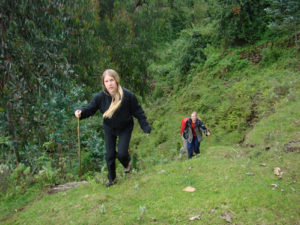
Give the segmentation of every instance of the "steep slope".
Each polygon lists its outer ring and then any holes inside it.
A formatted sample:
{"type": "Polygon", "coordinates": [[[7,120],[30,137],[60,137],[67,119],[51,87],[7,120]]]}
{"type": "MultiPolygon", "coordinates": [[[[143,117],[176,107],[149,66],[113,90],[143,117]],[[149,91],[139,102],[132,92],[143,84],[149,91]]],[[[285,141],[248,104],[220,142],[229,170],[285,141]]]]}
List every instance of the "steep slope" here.
{"type": "MultiPolygon", "coordinates": [[[[284,115],[276,114],[276,107],[287,107],[299,96],[300,78],[299,63],[295,56],[295,49],[284,47],[287,41],[283,38],[272,46],[267,43],[241,48],[230,49],[226,51],[209,46],[205,50],[207,57],[204,65],[199,70],[197,66],[186,75],[186,81],[182,81],[181,77],[172,79],[169,77],[175,76],[176,65],[172,62],[170,68],[166,69],[164,64],[174,60],[174,55],[162,57],[162,61],[151,65],[152,71],[157,72],[155,92],[157,88],[161,90],[163,94],[147,107],[147,114],[152,125],[153,131],[150,138],[145,138],[137,125],[131,142],[131,149],[136,159],[137,168],[145,168],[158,163],[163,163],[181,158],[179,154],[182,143],[179,133],[181,119],[190,116],[191,112],[197,111],[212,133],[211,137],[201,142],[201,150],[205,152],[208,146],[219,145],[239,145],[244,146],[254,141],[251,132],[256,124],[267,118],[276,119],[278,115],[281,119],[274,122],[278,125],[270,125],[274,128],[278,126],[285,126],[284,131],[288,132],[288,129],[299,129],[296,123],[285,122],[289,118],[284,115]],[[252,60],[254,56],[261,58],[259,62],[252,60]]],[[[270,134],[262,132],[262,140],[270,138],[270,134]]],[[[286,109],[295,114],[297,105],[286,109]]],[[[175,47],[171,45],[165,52],[171,51],[175,47]]],[[[262,144],[270,146],[270,141],[262,144]]],[[[175,49],[175,55],[180,50],[175,49]]],[[[159,53],[164,54],[163,50],[159,53]]],[[[280,142],[282,147],[284,143],[280,142]]]]}
{"type": "Polygon", "coordinates": [[[240,224],[296,224],[300,222],[300,200],[299,193],[300,189],[299,176],[300,167],[299,163],[300,157],[299,150],[287,153],[283,151],[283,143],[299,138],[299,127],[293,126],[299,122],[300,104],[299,90],[293,90],[293,95],[285,97],[275,108],[273,114],[260,120],[246,136],[247,147],[235,146],[211,146],[191,160],[178,161],[157,165],[145,170],[139,171],[134,170],[129,176],[119,173],[120,178],[118,184],[109,188],[104,188],[102,177],[92,180],[87,184],[69,191],[51,195],[46,194],[40,199],[32,203],[5,221],[5,224],[158,224],[188,224],[191,217],[199,216],[201,224],[226,224],[230,222],[240,224]],[[280,167],[283,173],[281,178],[274,174],[274,167],[280,167]],[[189,185],[196,188],[195,192],[189,193],[182,190],[189,185]],[[272,139],[267,139],[265,133],[272,134],[272,139]]]}

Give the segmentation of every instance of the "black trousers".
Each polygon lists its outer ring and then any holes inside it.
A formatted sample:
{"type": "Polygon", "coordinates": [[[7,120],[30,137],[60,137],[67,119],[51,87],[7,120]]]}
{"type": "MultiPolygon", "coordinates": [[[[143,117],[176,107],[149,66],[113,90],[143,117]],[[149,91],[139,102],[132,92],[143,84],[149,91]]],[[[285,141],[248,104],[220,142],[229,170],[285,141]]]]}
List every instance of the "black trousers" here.
{"type": "Polygon", "coordinates": [[[104,129],[105,144],[106,150],[106,157],[105,155],[108,171],[108,177],[109,181],[113,181],[116,177],[116,164],[115,162],[116,158],[118,159],[125,168],[129,166],[128,165],[130,161],[130,156],[128,151],[129,147],[129,143],[131,138],[132,128],[133,130],[132,126],[129,127],[121,130],[111,129],[104,129]],[[116,147],[117,137],[119,137],[118,144],[118,151],[116,151],[116,147]]]}

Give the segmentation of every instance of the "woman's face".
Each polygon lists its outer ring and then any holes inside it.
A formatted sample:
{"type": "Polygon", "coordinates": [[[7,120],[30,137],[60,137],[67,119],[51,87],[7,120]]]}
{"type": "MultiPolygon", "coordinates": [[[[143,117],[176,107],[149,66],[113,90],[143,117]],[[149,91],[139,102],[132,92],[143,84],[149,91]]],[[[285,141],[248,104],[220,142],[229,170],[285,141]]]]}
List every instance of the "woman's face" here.
{"type": "Polygon", "coordinates": [[[111,76],[110,75],[106,75],[104,78],[104,83],[105,87],[109,93],[109,94],[114,95],[117,91],[117,83],[115,79],[111,76]]]}
{"type": "Polygon", "coordinates": [[[197,119],[197,114],[196,113],[192,113],[191,116],[192,122],[195,123],[197,119]]]}

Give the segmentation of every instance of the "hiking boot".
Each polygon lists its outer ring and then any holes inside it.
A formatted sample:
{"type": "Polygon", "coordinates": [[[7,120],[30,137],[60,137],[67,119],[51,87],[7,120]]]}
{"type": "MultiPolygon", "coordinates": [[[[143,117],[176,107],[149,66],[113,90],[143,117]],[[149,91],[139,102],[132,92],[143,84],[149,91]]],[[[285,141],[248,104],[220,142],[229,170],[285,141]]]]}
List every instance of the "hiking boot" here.
{"type": "Polygon", "coordinates": [[[127,168],[124,169],[125,174],[126,173],[130,173],[131,169],[131,163],[130,161],[127,167],[127,168]]]}
{"type": "Polygon", "coordinates": [[[109,181],[106,183],[106,187],[109,187],[117,183],[115,179],[114,181],[109,181]]]}

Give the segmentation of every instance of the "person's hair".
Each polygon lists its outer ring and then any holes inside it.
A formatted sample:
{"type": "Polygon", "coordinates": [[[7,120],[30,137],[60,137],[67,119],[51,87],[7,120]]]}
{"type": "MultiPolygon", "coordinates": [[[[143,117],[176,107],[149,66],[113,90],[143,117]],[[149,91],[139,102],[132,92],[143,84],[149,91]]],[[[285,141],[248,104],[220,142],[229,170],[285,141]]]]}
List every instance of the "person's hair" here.
{"type": "Polygon", "coordinates": [[[120,106],[124,95],[123,90],[120,84],[120,78],[118,74],[115,70],[111,69],[108,69],[104,71],[102,77],[102,85],[104,90],[106,89],[104,83],[104,79],[107,75],[113,77],[117,84],[117,92],[115,96],[112,96],[112,101],[109,108],[108,109],[103,115],[104,118],[111,118],[116,111],[120,106]]]}
{"type": "Polygon", "coordinates": [[[195,111],[191,113],[191,115],[196,114],[196,118],[202,121],[201,117],[200,117],[196,111],[195,111]]]}
{"type": "Polygon", "coordinates": [[[191,115],[196,114],[196,117],[198,115],[197,112],[196,113],[195,111],[191,113],[191,115]]]}

